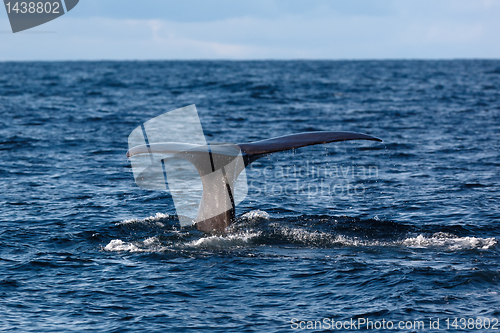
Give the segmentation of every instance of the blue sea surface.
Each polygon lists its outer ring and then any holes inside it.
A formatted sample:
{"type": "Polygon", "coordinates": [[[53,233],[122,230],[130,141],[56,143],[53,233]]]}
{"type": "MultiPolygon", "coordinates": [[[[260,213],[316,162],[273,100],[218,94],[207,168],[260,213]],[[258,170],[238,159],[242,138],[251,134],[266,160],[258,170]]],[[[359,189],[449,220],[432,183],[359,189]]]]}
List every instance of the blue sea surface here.
{"type": "MultiPolygon", "coordinates": [[[[0,62],[0,331],[45,332],[81,331],[112,332],[291,332],[301,323],[361,320],[404,322],[424,321],[425,332],[445,331],[455,318],[491,320],[491,329],[468,325],[463,331],[492,331],[495,318],[500,321],[500,60],[458,60],[450,61],[241,61],[75,62],[0,62]],[[235,209],[238,217],[225,236],[206,235],[192,227],[181,228],[169,192],[145,190],[136,186],[126,154],[130,132],[151,118],[189,104],[196,104],[207,141],[243,143],[300,132],[319,131],[353,131],[380,137],[384,142],[354,141],[307,147],[263,157],[247,169],[249,196],[235,209]],[[440,329],[430,327],[429,320],[439,320],[440,329]]],[[[332,331],[325,325],[316,331],[332,331]]]]}

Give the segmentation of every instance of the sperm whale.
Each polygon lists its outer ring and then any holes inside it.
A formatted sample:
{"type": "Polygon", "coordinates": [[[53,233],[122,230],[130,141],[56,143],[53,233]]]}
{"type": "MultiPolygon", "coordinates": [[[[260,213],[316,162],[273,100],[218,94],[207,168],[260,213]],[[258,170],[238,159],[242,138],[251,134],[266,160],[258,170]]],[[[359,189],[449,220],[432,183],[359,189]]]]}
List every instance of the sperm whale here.
{"type": "Polygon", "coordinates": [[[210,143],[206,145],[200,145],[172,142],[153,143],[134,147],[127,152],[127,157],[143,154],[174,154],[178,157],[191,162],[197,170],[202,180],[203,191],[196,218],[194,221],[197,229],[207,233],[223,233],[226,227],[230,225],[235,218],[234,185],[239,175],[248,165],[262,157],[277,152],[313,145],[352,140],[361,140],[382,141],[382,140],[369,135],[352,132],[339,132],[321,131],[295,134],[268,139],[254,142],[238,144],[224,143],[210,143]]]}

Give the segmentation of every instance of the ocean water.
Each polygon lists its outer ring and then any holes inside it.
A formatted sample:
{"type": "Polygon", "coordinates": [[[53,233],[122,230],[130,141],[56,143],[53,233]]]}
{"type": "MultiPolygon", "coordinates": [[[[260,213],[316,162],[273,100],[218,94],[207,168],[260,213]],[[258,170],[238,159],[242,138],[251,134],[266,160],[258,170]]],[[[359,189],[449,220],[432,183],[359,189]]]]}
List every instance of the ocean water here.
{"type": "Polygon", "coordinates": [[[332,331],[325,323],[365,319],[376,322],[409,323],[422,320],[426,326],[402,331],[491,331],[500,318],[500,189],[500,60],[453,61],[269,61],[247,62],[212,61],[132,62],[0,62],[0,331],[47,332],[78,331],[133,332],[289,332],[321,320],[315,331],[332,331]],[[325,130],[362,132],[381,138],[383,142],[355,141],[308,147],[264,157],[247,169],[249,196],[236,208],[238,218],[225,236],[208,236],[193,228],[180,228],[169,192],[143,190],[136,185],[126,155],[128,134],[143,122],[171,110],[195,103],[208,141],[243,143],[294,133],[325,130]],[[429,322],[439,319],[439,330],[429,322]]]}

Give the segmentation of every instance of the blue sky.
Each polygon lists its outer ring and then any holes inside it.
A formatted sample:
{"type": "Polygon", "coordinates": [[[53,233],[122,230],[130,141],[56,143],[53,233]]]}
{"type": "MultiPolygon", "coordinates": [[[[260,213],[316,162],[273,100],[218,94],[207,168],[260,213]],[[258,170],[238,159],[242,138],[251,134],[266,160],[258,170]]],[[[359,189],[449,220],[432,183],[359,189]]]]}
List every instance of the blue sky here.
{"type": "Polygon", "coordinates": [[[55,20],[25,32],[12,34],[5,10],[0,9],[0,60],[90,60],[113,59],[119,60],[174,59],[401,59],[500,58],[500,0],[263,0],[80,0],[79,4],[69,13],[55,20]]]}

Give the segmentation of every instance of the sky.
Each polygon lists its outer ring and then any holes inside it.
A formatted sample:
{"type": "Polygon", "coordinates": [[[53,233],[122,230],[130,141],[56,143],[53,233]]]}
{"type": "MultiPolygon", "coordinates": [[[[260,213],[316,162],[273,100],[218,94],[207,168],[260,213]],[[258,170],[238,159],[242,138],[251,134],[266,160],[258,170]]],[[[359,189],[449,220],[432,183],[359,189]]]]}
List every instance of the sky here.
{"type": "Polygon", "coordinates": [[[474,58],[500,59],[500,0],[146,0],[80,0],[79,4],[70,12],[52,21],[24,32],[12,33],[6,11],[0,7],[0,61],[43,60],[159,60],[182,59],[439,59],[474,58]]]}

